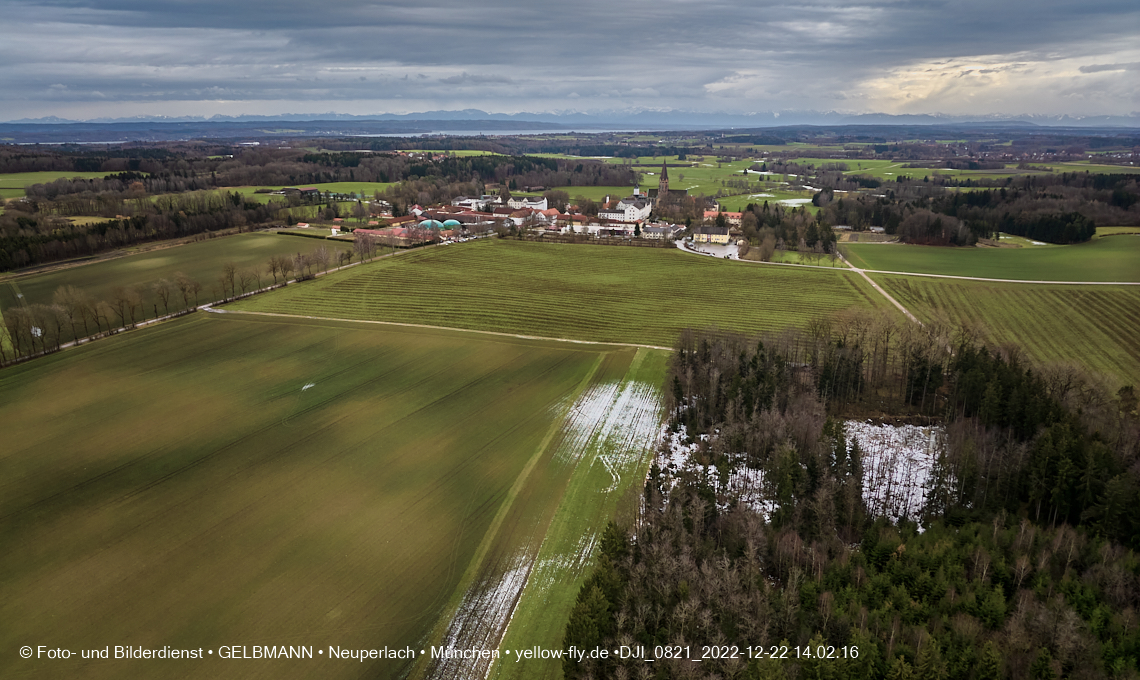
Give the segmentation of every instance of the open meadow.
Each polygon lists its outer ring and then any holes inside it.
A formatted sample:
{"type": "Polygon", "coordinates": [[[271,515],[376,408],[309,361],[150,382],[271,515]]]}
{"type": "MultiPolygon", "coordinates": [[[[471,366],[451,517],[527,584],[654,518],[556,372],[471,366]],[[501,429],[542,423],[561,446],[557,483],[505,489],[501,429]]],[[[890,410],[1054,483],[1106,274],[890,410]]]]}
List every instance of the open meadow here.
{"type": "Polygon", "coordinates": [[[924,322],[943,320],[976,328],[982,339],[992,346],[1005,344],[1018,345],[1037,363],[1082,365],[1116,385],[1140,385],[1140,286],[1102,286],[1046,284],[1020,284],[877,274],[870,274],[874,280],[924,322]]]}
{"type": "Polygon", "coordinates": [[[1140,282],[1140,235],[1115,235],[1110,237],[1100,237],[1086,243],[1060,246],[1011,248],[959,248],[900,244],[873,244],[847,243],[840,246],[844,256],[856,267],[872,270],[1007,279],[1055,281],[1126,282],[1140,282]]]}
{"type": "MultiPolygon", "coordinates": [[[[0,645],[46,644],[77,649],[117,645],[217,649],[219,645],[312,645],[313,658],[258,665],[268,677],[399,677],[429,670],[418,650],[434,643],[483,641],[494,647],[512,611],[543,613],[548,625],[518,632],[518,643],[557,646],[576,582],[591,561],[594,532],[643,477],[650,437],[660,424],[657,387],[663,378],[663,351],[491,337],[468,333],[204,312],[6,369],[0,375],[0,425],[9,444],[0,454],[0,571],[6,583],[0,618],[20,625],[0,627],[0,645]],[[336,661],[315,653],[331,646],[356,649],[414,646],[417,660],[336,661]],[[555,602],[547,607],[538,576],[562,583],[555,602]]],[[[22,661],[13,654],[0,657],[3,677],[123,677],[122,660],[22,661]]],[[[131,661],[132,676],[158,678],[249,677],[250,667],[209,656],[200,661],[131,661]]]]}
{"type": "Polygon", "coordinates": [[[270,257],[310,252],[323,245],[332,252],[335,264],[335,250],[348,250],[352,244],[280,235],[262,232],[219,237],[112,259],[94,261],[76,266],[26,275],[10,275],[0,278],[0,309],[5,309],[21,302],[29,304],[51,304],[53,295],[59,287],[69,285],[81,289],[97,300],[109,301],[113,289],[118,286],[142,286],[144,305],[150,313],[153,296],[148,286],[160,279],[172,279],[174,274],[180,272],[203,285],[198,302],[204,303],[222,296],[210,296],[225,263],[233,263],[239,270],[258,268],[263,286],[273,282],[273,277],[266,273],[266,265],[270,257]]]}
{"type": "Polygon", "coordinates": [[[677,249],[533,243],[495,239],[416,250],[236,303],[233,309],[325,317],[412,323],[594,341],[639,343],[671,347],[683,329],[716,327],[752,334],[780,331],[789,327],[804,327],[814,318],[853,308],[869,311],[893,308],[856,273],[843,269],[831,270],[769,266],[686,254],[677,249]]]}
{"type": "Polygon", "coordinates": [[[115,174],[110,172],[45,171],[37,172],[9,173],[0,173],[0,198],[19,198],[25,195],[25,187],[37,184],[49,183],[61,178],[101,179],[110,174],[115,174]]]}

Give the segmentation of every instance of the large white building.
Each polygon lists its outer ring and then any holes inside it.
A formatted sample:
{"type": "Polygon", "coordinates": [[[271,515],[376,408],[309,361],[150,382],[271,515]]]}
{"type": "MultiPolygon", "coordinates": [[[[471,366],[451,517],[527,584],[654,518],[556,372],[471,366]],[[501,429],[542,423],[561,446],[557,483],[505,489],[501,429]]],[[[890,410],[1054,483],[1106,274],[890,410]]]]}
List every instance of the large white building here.
{"type": "Polygon", "coordinates": [[[478,211],[485,205],[497,206],[501,204],[501,198],[496,195],[483,195],[480,197],[471,197],[461,196],[451,200],[451,205],[478,211]]]}
{"type": "Polygon", "coordinates": [[[506,204],[513,209],[522,209],[547,210],[549,206],[546,197],[511,197],[506,204]]]}
{"type": "Polygon", "coordinates": [[[647,218],[652,210],[652,205],[645,197],[638,195],[622,198],[615,207],[598,211],[598,218],[627,222],[638,222],[647,218]]]}

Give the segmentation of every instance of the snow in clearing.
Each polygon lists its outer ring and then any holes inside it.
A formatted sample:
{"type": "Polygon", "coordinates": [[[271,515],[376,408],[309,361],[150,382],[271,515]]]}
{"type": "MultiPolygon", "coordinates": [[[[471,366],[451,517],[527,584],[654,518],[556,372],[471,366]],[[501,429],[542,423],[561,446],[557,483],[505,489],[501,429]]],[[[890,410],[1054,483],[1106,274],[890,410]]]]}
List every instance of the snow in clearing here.
{"type": "Polygon", "coordinates": [[[315,383],[308,383],[302,387],[301,391],[306,391],[311,388],[315,387],[315,383]]]}
{"type": "MultiPolygon", "coordinates": [[[[861,452],[863,499],[869,513],[874,516],[885,516],[895,523],[902,518],[916,519],[925,504],[934,464],[945,443],[945,430],[941,427],[875,425],[869,422],[846,421],[845,428],[850,444],[857,442],[861,452]]],[[[684,427],[676,432],[664,428],[655,462],[666,476],[665,482],[671,488],[681,473],[686,472],[708,479],[718,495],[718,509],[727,509],[733,500],[738,500],[767,519],[778,507],[765,483],[763,472],[746,466],[742,456],[729,455],[731,469],[726,483],[722,482],[720,471],[713,465],[704,466],[694,461],[693,456],[699,446],[698,441],[687,445],[684,427]]],[[[700,439],[707,440],[708,435],[701,435],[700,439]]]]}
{"type": "Polygon", "coordinates": [[[862,455],[864,500],[869,512],[876,516],[885,516],[895,522],[904,517],[915,518],[924,506],[933,467],[939,453],[945,445],[945,432],[943,427],[934,427],[877,425],[869,422],[847,421],[844,427],[849,439],[857,442],[862,455]]]}
{"type": "MultiPolygon", "coordinates": [[[[698,443],[685,444],[686,430],[682,425],[679,431],[663,430],[661,437],[663,445],[658,447],[658,454],[655,461],[660,469],[668,475],[666,482],[670,488],[677,483],[680,472],[687,472],[707,478],[718,496],[718,509],[723,511],[729,508],[733,500],[737,500],[757,512],[766,520],[778,505],[765,494],[762,471],[746,467],[742,461],[735,463],[729,473],[727,483],[721,483],[720,472],[715,466],[697,464],[692,457],[698,447],[698,443]]],[[[708,435],[701,435],[700,439],[707,440],[708,435]]]]}
{"type": "Polygon", "coordinates": [[[795,198],[791,199],[783,199],[776,202],[786,205],[800,205],[807,204],[812,202],[812,198],[795,198]]]}
{"type": "Polygon", "coordinates": [[[752,198],[770,198],[775,196],[773,194],[765,193],[760,193],[756,194],[753,194],[748,197],[752,198]]]}
{"type": "Polygon", "coordinates": [[[1043,242],[1035,241],[1031,240],[1030,242],[1032,245],[1039,246],[1043,246],[1047,244],[1043,242]]]}

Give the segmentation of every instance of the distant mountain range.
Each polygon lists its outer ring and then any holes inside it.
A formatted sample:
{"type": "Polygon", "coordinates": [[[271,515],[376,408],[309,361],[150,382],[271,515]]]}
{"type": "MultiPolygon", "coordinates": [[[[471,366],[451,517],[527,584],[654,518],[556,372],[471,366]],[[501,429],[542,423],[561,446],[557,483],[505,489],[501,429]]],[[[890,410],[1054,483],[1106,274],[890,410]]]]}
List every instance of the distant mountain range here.
{"type": "Polygon", "coordinates": [[[1102,116],[1078,118],[1063,116],[975,116],[859,114],[836,112],[794,111],[741,114],[643,110],[595,112],[495,114],[477,110],[465,110],[362,116],[332,113],[318,114],[287,114],[275,116],[144,117],[75,121],[51,117],[0,123],[0,144],[87,144],[177,141],[203,139],[251,142],[290,137],[413,137],[432,133],[470,136],[565,132],[637,131],[717,131],[784,135],[779,129],[793,132],[809,126],[826,127],[840,134],[878,134],[887,138],[896,137],[903,129],[914,128],[901,138],[950,135],[1006,128],[1031,128],[1041,135],[1065,128],[1097,135],[1117,135],[1140,130],[1140,116],[1102,116]]]}
{"type": "Polygon", "coordinates": [[[760,112],[744,114],[643,109],[582,112],[517,113],[513,114],[491,113],[475,109],[445,111],[439,110],[405,114],[382,114],[356,115],[339,113],[260,115],[193,117],[144,116],[124,118],[104,118],[73,120],[50,116],[42,118],[13,120],[6,123],[24,125],[175,123],[220,123],[350,121],[430,122],[434,124],[445,122],[484,122],[489,121],[532,124],[543,123],[555,128],[582,127],[611,128],[700,129],[734,127],[756,128],[795,125],[948,125],[978,123],[991,126],[1000,123],[1071,127],[1140,127],[1140,114],[1124,116],[1080,116],[1025,114],[1016,116],[1002,115],[891,114],[879,113],[856,114],[832,111],[798,111],[760,112]]]}

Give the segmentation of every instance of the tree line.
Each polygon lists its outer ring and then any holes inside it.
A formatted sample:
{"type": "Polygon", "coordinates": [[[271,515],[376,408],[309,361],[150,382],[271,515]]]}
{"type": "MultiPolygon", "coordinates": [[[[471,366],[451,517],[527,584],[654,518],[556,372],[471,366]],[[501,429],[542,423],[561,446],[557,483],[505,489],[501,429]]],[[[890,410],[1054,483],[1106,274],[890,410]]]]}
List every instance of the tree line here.
{"type": "Polygon", "coordinates": [[[9,343],[0,343],[0,365],[22,358],[58,351],[66,343],[99,337],[132,327],[141,322],[193,311],[202,304],[229,300],[267,288],[310,279],[334,266],[344,266],[354,258],[365,261],[390,250],[370,234],[357,234],[351,250],[337,250],[321,245],[307,252],[272,256],[261,266],[240,267],[232,262],[224,262],[215,278],[206,282],[179,272],[146,284],[113,286],[105,298],[98,299],[82,288],[63,284],[53,294],[50,303],[23,303],[5,309],[2,316],[9,343]]]}

